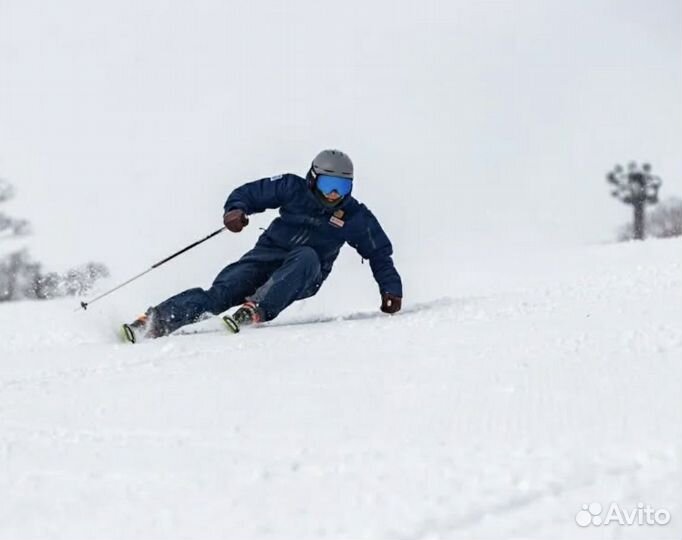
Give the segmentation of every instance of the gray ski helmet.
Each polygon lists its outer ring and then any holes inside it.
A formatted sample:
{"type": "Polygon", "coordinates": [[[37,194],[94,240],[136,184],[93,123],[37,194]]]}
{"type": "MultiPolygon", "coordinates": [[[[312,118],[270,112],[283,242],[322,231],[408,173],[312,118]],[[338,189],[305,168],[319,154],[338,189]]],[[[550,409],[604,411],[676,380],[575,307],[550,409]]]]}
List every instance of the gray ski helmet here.
{"type": "Polygon", "coordinates": [[[340,150],[328,149],[321,152],[315,157],[312,163],[310,171],[314,179],[321,174],[326,174],[350,179],[353,180],[353,164],[349,156],[340,150]]]}

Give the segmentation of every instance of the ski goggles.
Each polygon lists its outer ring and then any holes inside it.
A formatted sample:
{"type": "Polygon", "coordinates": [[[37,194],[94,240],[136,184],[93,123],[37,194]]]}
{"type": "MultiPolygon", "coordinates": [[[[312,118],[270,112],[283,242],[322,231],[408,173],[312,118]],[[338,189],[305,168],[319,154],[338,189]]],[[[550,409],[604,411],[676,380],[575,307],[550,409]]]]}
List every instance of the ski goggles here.
{"type": "Polygon", "coordinates": [[[323,195],[328,196],[335,190],[341,197],[347,196],[352,191],[352,179],[328,175],[318,175],[316,181],[317,188],[323,195]]]}

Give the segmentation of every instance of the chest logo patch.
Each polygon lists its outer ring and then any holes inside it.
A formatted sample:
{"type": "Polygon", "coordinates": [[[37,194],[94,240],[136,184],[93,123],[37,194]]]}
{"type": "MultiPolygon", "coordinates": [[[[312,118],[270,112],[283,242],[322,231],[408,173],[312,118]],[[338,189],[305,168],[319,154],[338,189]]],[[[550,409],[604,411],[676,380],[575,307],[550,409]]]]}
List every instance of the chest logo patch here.
{"type": "MultiPolygon", "coordinates": [[[[345,224],[346,223],[335,214],[339,213],[337,212],[329,218],[329,223],[332,225],[338,228],[342,228],[345,224]]],[[[343,211],[340,211],[342,216],[343,215],[343,211]]]]}

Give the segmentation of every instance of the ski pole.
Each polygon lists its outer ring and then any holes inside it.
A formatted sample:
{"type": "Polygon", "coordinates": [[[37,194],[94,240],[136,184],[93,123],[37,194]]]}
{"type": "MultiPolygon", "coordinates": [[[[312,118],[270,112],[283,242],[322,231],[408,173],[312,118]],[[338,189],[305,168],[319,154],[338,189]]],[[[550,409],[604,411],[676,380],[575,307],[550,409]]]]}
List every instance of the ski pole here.
{"type": "Polygon", "coordinates": [[[89,305],[97,301],[122,288],[169,261],[193,248],[215,236],[225,230],[224,226],[203,238],[191,244],[171,255],[153,265],[144,271],[130,278],[124,282],[94,298],[87,302],[83,301],[80,302],[80,307],[74,311],[78,311],[81,307],[85,311],[89,305]]]}

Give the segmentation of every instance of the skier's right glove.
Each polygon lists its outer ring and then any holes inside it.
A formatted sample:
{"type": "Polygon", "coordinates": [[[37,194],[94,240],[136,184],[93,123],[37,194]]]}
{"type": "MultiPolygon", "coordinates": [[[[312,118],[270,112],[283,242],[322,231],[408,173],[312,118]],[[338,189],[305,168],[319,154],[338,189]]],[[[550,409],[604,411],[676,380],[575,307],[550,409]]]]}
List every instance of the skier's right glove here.
{"type": "Polygon", "coordinates": [[[402,298],[388,293],[382,293],[382,298],[381,311],[389,314],[393,314],[401,310],[402,298]]]}
{"type": "Polygon", "coordinates": [[[225,213],[223,219],[225,227],[232,232],[236,233],[241,232],[244,227],[248,225],[249,220],[246,214],[243,210],[239,209],[233,209],[225,213]]]}

